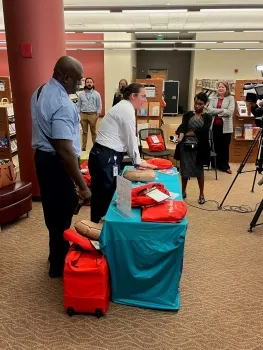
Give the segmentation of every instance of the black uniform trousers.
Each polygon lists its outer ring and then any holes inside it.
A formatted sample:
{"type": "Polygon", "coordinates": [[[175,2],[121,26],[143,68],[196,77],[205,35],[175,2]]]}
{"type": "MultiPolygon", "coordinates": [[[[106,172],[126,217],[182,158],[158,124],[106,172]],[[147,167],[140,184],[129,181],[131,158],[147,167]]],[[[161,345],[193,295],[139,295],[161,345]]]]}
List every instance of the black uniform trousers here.
{"type": "MultiPolygon", "coordinates": [[[[229,149],[231,141],[231,133],[223,133],[223,126],[214,125],[212,131],[213,129],[213,137],[215,152],[217,154],[216,158],[217,164],[217,168],[222,171],[226,172],[229,168],[230,170],[229,161],[229,149]]],[[[214,166],[213,163],[212,166],[214,166]]]]}
{"type": "Polygon", "coordinates": [[[91,178],[91,191],[92,193],[90,207],[91,205],[91,221],[95,223],[99,222],[103,216],[105,216],[112,200],[112,198],[116,189],[116,177],[113,173],[113,168],[115,165],[118,166],[118,173],[120,172],[120,168],[123,158],[123,152],[117,152],[114,150],[98,144],[96,142],[90,152],[89,157],[88,165],[91,178]]]}
{"type": "Polygon", "coordinates": [[[50,263],[50,270],[55,273],[61,273],[63,270],[65,257],[69,248],[69,243],[64,240],[63,236],[64,230],[70,228],[74,210],[78,203],[78,198],[73,181],[65,170],[63,165],[57,154],[54,152],[45,152],[40,150],[36,150],[35,157],[35,164],[40,190],[45,221],[49,234],[49,243],[50,253],[49,257],[50,263]]]}

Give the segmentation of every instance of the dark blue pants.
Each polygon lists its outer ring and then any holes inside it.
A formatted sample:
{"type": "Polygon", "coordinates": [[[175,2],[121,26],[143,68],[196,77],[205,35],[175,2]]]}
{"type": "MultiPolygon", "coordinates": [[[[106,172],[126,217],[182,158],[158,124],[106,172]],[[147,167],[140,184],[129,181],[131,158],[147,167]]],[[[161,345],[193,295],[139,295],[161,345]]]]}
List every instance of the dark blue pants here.
{"type": "Polygon", "coordinates": [[[69,243],[64,240],[63,237],[64,230],[70,228],[73,214],[78,202],[78,197],[76,193],[74,184],[71,178],[65,170],[63,165],[55,152],[44,152],[36,149],[35,158],[35,164],[40,190],[45,221],[49,234],[49,243],[50,253],[49,257],[50,263],[50,269],[58,273],[63,271],[65,257],[68,251],[69,243]]]}
{"type": "Polygon", "coordinates": [[[120,166],[122,162],[123,157],[123,153],[117,152],[113,150],[95,143],[89,154],[89,159],[88,164],[91,177],[91,190],[92,194],[91,201],[91,221],[95,223],[99,222],[103,216],[105,216],[110,205],[113,196],[116,189],[116,177],[113,176],[113,169],[115,162],[118,167],[118,171],[120,171],[120,166]],[[116,160],[113,159],[116,157],[116,160]]]}

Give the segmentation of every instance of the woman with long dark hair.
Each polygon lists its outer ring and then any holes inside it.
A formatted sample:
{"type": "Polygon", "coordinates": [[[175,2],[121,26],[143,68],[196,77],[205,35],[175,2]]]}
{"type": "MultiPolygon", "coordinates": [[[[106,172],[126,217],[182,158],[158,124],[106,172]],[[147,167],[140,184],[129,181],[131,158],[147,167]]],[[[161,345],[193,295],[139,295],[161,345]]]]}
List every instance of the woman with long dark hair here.
{"type": "Polygon", "coordinates": [[[177,130],[176,134],[178,135],[174,159],[180,160],[180,170],[182,181],[182,190],[183,198],[186,198],[186,190],[188,179],[195,177],[197,178],[200,192],[198,202],[200,204],[205,204],[204,189],[204,171],[203,166],[210,164],[209,130],[212,122],[212,118],[209,114],[204,112],[204,108],[208,101],[208,98],[206,94],[201,92],[194,97],[194,111],[189,111],[183,115],[182,123],[177,130]]]}

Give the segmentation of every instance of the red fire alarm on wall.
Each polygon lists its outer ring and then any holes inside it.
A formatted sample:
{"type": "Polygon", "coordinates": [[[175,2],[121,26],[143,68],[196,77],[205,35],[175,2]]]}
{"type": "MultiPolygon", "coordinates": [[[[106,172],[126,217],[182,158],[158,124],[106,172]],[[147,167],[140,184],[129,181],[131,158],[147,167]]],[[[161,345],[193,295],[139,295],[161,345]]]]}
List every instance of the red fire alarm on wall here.
{"type": "Polygon", "coordinates": [[[237,74],[238,73],[238,69],[234,69],[234,73],[237,74]]]}
{"type": "Polygon", "coordinates": [[[23,58],[32,58],[32,44],[30,43],[21,43],[21,54],[23,58]]]}

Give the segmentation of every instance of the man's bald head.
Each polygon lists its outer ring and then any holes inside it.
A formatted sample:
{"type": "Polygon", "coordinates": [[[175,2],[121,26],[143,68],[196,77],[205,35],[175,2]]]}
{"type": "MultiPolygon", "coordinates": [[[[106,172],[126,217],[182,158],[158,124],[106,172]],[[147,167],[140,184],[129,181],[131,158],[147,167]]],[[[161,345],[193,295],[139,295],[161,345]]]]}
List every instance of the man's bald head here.
{"type": "Polygon", "coordinates": [[[81,63],[79,61],[72,57],[68,56],[62,56],[57,62],[54,68],[54,71],[53,78],[57,80],[66,90],[68,94],[72,94],[76,93],[81,82],[81,80],[83,76],[83,67],[81,63]]]}

